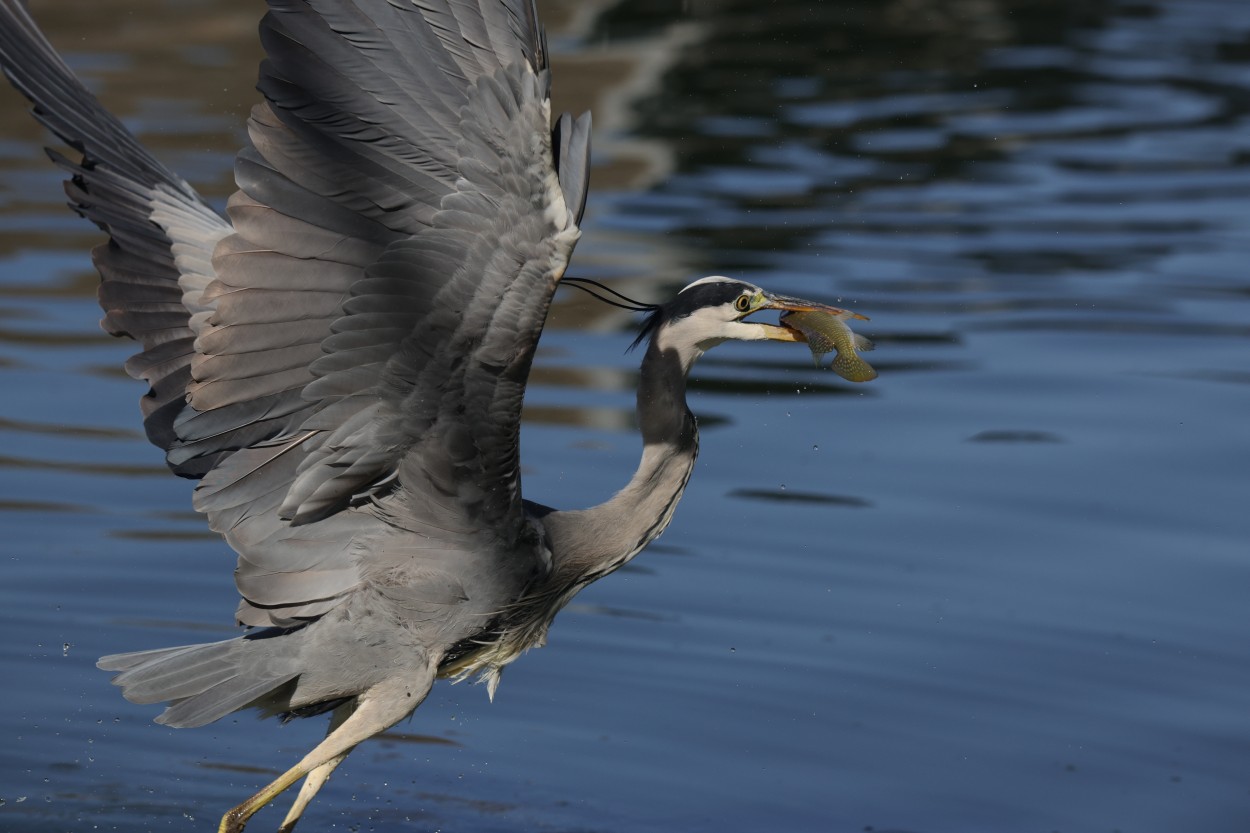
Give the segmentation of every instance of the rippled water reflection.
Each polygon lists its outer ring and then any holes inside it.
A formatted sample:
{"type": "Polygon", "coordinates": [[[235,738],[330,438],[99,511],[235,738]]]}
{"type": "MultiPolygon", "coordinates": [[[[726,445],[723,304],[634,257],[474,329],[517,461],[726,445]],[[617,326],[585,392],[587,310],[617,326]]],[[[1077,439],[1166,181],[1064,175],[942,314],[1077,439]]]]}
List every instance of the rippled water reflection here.
{"type": "MultiPolygon", "coordinates": [[[[650,298],[706,273],[735,274],[780,291],[830,298],[869,315],[880,379],[861,388],[812,367],[806,350],[744,345],[720,347],[697,368],[691,399],[705,432],[698,473],[669,533],[626,571],[582,594],[553,630],[551,645],[512,667],[493,706],[479,688],[441,686],[410,724],[353,755],[304,824],[310,830],[1005,831],[1241,833],[1250,823],[1250,631],[1246,414],[1250,412],[1250,20],[1238,0],[983,0],[749,4],[744,1],[544,3],[564,102],[596,109],[598,168],[576,271],[650,298]]],[[[182,733],[150,724],[155,709],[126,705],[91,664],[98,654],[230,634],[232,559],[188,509],[189,486],[171,481],[137,429],[136,388],[118,369],[129,348],[98,333],[87,249],[98,238],[62,208],[58,182],[15,95],[0,96],[0,602],[7,697],[0,757],[0,829],[28,831],[213,829],[215,815],[291,763],[323,730],[315,720],[279,728],[244,717],[182,733]]],[[[75,66],[171,165],[223,200],[256,62],[254,2],[36,2],[33,6],[75,66]]],[[[571,296],[557,308],[527,400],[524,455],[527,494],[564,507],[606,498],[636,462],[628,318],[571,296]]]]}

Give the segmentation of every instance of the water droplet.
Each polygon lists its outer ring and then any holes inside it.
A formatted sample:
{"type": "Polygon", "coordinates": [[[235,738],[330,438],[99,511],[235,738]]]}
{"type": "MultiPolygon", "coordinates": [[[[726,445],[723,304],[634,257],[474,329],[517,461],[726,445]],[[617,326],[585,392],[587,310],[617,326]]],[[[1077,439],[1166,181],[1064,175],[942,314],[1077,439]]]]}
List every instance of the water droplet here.
{"type": "Polygon", "coordinates": [[[812,449],[814,451],[819,451],[820,448],[818,444],[813,444],[812,449]]]}
{"type": "Polygon", "coordinates": [[[69,651],[71,647],[71,644],[65,641],[62,646],[63,652],[63,656],[68,656],[69,651]]]}

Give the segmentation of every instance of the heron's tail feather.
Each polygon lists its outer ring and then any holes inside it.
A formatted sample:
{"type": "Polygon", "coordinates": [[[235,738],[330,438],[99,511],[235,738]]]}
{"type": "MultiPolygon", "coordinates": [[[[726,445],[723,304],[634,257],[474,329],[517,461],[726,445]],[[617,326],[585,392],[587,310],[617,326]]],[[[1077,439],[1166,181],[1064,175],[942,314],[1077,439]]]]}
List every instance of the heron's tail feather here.
{"type": "Polygon", "coordinates": [[[202,726],[248,706],[299,675],[290,662],[272,661],[267,640],[242,639],[106,656],[97,661],[98,668],[120,672],[111,681],[121,687],[127,700],[141,704],[168,702],[168,707],[155,721],[178,728],[202,726]]]}

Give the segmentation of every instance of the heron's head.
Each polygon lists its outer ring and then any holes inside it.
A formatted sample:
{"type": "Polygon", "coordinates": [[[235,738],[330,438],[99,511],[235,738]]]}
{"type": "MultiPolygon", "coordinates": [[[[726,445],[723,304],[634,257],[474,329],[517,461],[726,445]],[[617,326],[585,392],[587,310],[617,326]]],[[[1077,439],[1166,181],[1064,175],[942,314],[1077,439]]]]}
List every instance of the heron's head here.
{"type": "Polygon", "coordinates": [[[837,315],[844,314],[844,310],[816,302],[769,293],[747,282],[721,276],[709,276],[688,284],[673,300],[654,308],[634,344],[650,339],[652,345],[662,351],[673,350],[679,355],[686,370],[707,350],[727,340],[759,341],[766,340],[793,342],[806,340],[797,330],[771,323],[745,320],[756,313],[768,311],[822,311],[837,315]]]}

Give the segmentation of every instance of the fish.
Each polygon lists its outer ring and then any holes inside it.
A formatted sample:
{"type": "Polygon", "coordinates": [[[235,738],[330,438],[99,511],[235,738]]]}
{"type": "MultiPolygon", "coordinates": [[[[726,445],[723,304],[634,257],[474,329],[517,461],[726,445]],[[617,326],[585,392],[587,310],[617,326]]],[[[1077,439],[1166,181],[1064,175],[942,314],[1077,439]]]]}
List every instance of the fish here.
{"type": "Polygon", "coordinates": [[[846,310],[833,314],[819,310],[785,312],[780,319],[781,323],[802,334],[808,343],[817,366],[821,366],[823,356],[836,350],[836,356],[831,365],[832,370],[846,380],[859,383],[874,380],[879,374],[858,353],[872,351],[875,346],[869,339],[852,331],[846,321],[850,319],[869,320],[866,316],[846,310]]]}

